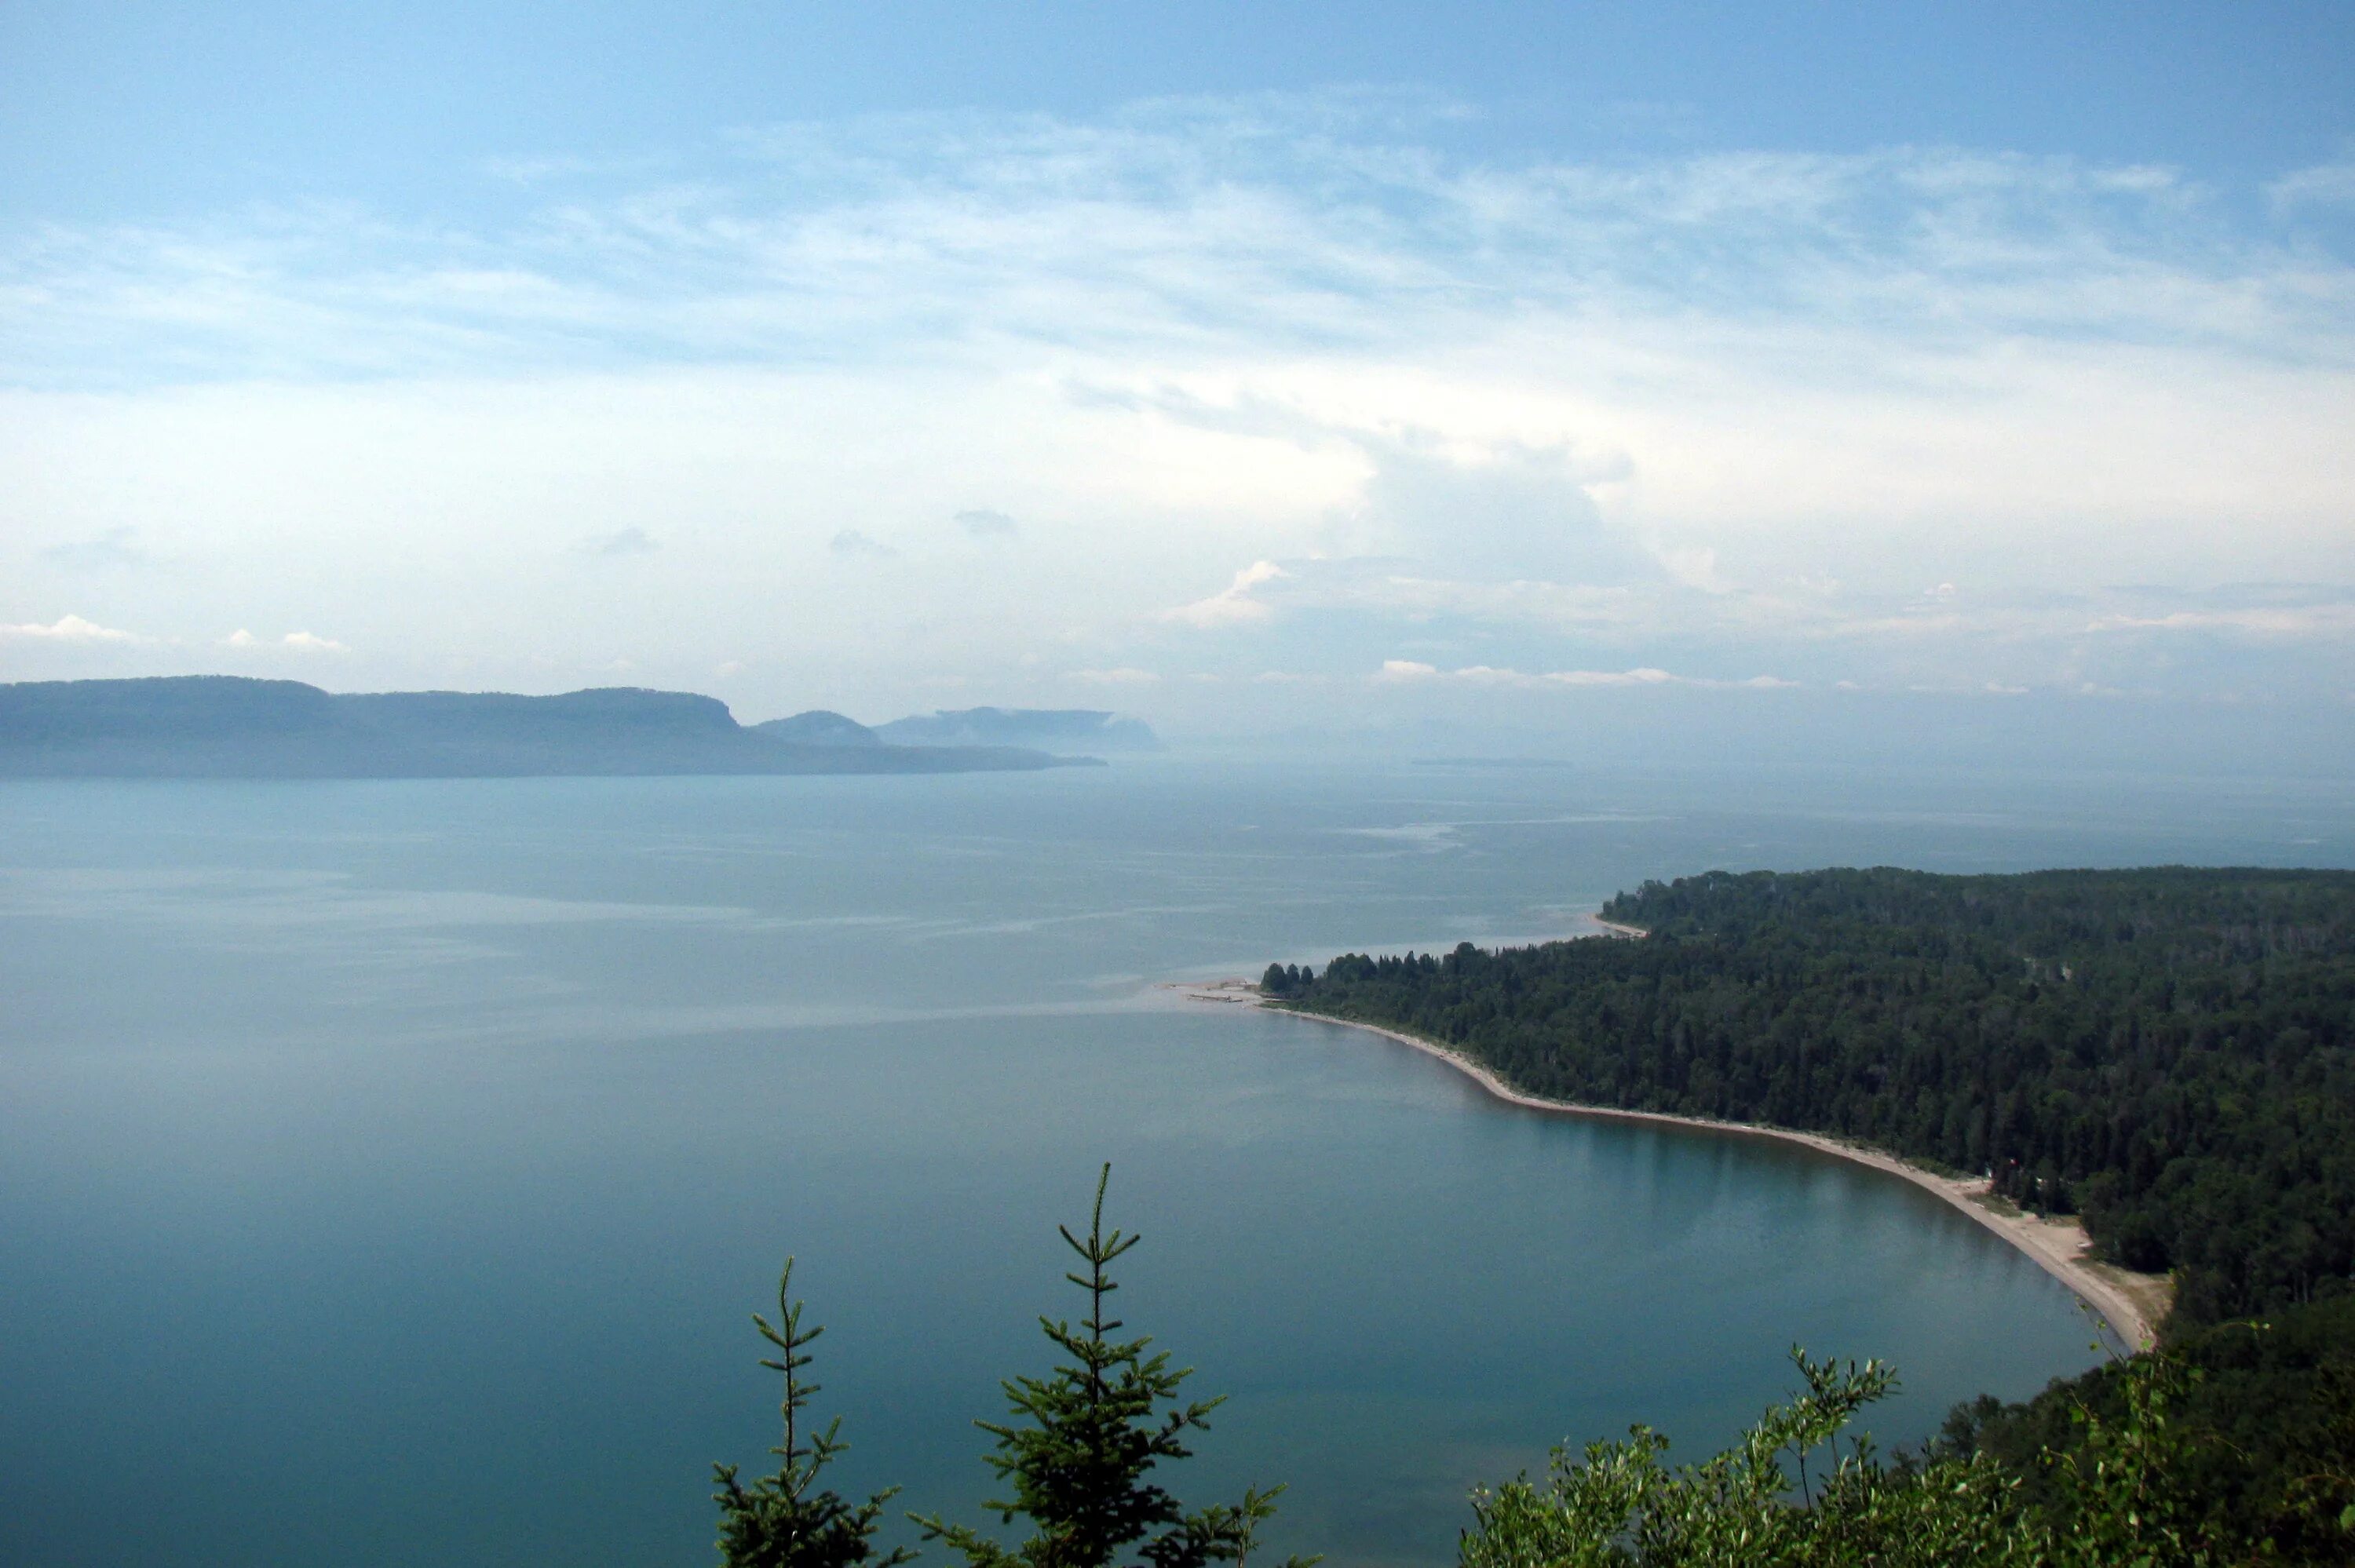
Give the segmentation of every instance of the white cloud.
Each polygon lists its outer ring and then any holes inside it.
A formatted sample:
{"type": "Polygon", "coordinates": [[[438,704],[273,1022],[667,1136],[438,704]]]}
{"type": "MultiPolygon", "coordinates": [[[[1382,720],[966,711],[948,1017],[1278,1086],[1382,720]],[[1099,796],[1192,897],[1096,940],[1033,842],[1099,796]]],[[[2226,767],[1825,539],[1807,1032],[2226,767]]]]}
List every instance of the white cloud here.
{"type": "MultiPolygon", "coordinates": [[[[1639,686],[1677,683],[1679,679],[1662,670],[1649,666],[1616,672],[1583,670],[1558,672],[1523,678],[1512,671],[1483,672],[1484,677],[1572,686],[1639,686]]],[[[1459,675],[1470,675],[1474,672],[1459,672],[1459,675]]]]}
{"type": "Polygon", "coordinates": [[[347,644],[304,631],[291,632],[274,640],[256,637],[250,630],[240,628],[220,641],[221,646],[239,651],[263,649],[285,650],[300,653],[347,653],[352,651],[347,644]]]}
{"type": "Polygon", "coordinates": [[[2267,192],[2275,205],[2282,207],[2355,205],[2355,158],[2307,167],[2280,177],[2268,185],[2267,192]]]}
{"type": "Polygon", "coordinates": [[[1355,503],[1337,510],[1327,530],[1353,554],[1391,555],[1416,559],[1453,578],[1481,581],[1540,581],[1568,584],[1614,584],[1657,578],[1662,566],[1625,527],[1607,522],[1589,489],[1597,482],[1625,477],[1621,461],[1583,463],[1566,441],[1535,445],[1514,440],[1436,439],[1424,433],[1407,440],[1370,432],[1356,438],[1372,468],[1355,503]]]}
{"type": "Polygon", "coordinates": [[[1529,673],[1510,668],[1477,664],[1444,672],[1431,664],[1418,662],[1386,660],[1374,678],[1380,682],[1449,681],[1468,685],[1534,691],[1568,688],[1636,688],[1669,685],[1732,689],[1791,689],[1801,683],[1771,674],[1742,679],[1720,679],[1677,675],[1659,668],[1646,666],[1619,671],[1573,670],[1529,673]]]}
{"type": "Polygon", "coordinates": [[[1085,683],[1100,685],[1124,685],[1154,683],[1162,678],[1155,672],[1131,667],[1116,667],[1106,669],[1082,669],[1069,672],[1067,678],[1085,683]]]}
{"type": "Polygon", "coordinates": [[[32,623],[0,625],[0,635],[59,643],[109,643],[135,644],[151,642],[155,640],[131,631],[100,625],[77,615],[68,614],[49,624],[32,623]]]}
{"type": "Polygon", "coordinates": [[[192,568],[116,611],[142,625],[333,624],[352,642],[355,682],[484,684],[586,678],[623,652],[654,679],[684,683],[741,659],[747,704],[905,708],[948,678],[986,701],[1051,695],[1069,663],[1173,671],[1219,658],[1238,706],[1287,698],[1250,672],[1326,669],[1338,696],[1393,651],[1428,654],[1423,676],[1516,691],[1648,683],[1643,671],[1767,670],[1816,689],[1866,668],[1878,684],[2346,689],[2347,612],[2318,601],[2217,597],[2231,583],[2355,581],[2355,270],[2308,232],[2339,164],[2281,182],[2275,206],[2216,198],[2168,170],[1945,150],[1466,164],[1428,132],[1432,106],[1343,97],[1135,106],[1093,120],[925,115],[760,132],[700,180],[615,167],[572,184],[561,157],[514,170],[513,207],[463,230],[321,207],[125,231],[55,223],[0,248],[0,484],[32,603],[75,602],[74,578],[158,540],[192,568]],[[547,570],[568,551],[641,556],[623,597],[604,572],[547,570]],[[947,525],[1021,548],[922,549],[947,525]],[[657,553],[645,520],[672,517],[695,544],[657,553]],[[890,570],[809,569],[825,549],[890,570]],[[1228,635],[1172,653],[1187,627],[1228,635]]]}
{"type": "Polygon", "coordinates": [[[1206,630],[1266,620],[1272,612],[1268,604],[1252,596],[1257,588],[1285,577],[1288,574],[1273,561],[1261,560],[1237,572],[1228,588],[1210,597],[1164,611],[1163,618],[1206,630]]]}
{"type": "MultiPolygon", "coordinates": [[[[0,305],[18,384],[173,376],[485,373],[689,363],[1001,355],[1011,345],[1102,351],[1114,366],[1295,358],[1327,348],[1389,359],[1452,344],[1492,360],[1500,332],[1522,337],[1522,369],[1584,365],[1631,387],[1706,344],[1728,390],[1762,360],[1804,380],[1868,380],[1920,389],[1913,365],[1855,346],[1904,344],[1951,364],[1980,346],[2203,344],[2265,348],[2347,336],[2345,271],[2283,241],[2237,231],[2168,171],[1929,149],[1820,154],[1708,154],[1647,163],[1467,164],[1394,139],[1419,128],[1329,102],[1268,100],[1139,106],[1096,122],[954,115],[797,126],[756,139],[789,179],[751,174],[570,193],[555,207],[524,191],[512,216],[473,231],[400,226],[348,209],[317,208],[167,228],[89,230],[59,224],[0,256],[0,305]]],[[[2289,196],[2339,187],[2341,164],[2284,181],[2289,196]]],[[[1540,450],[1563,432],[1530,430],[1540,450]]]]}
{"type": "Polygon", "coordinates": [[[1660,566],[1680,585],[1712,594],[1733,592],[1733,586],[1725,581],[1719,573],[1717,552],[1706,546],[1666,547],[1659,552],[1660,566]]]}
{"type": "Polygon", "coordinates": [[[2115,614],[2099,617],[2086,624],[2085,630],[2096,633],[2132,630],[2184,631],[2232,631],[2281,640],[2355,637],[2355,602],[2297,607],[2181,610],[2154,615],[2115,614]]]}

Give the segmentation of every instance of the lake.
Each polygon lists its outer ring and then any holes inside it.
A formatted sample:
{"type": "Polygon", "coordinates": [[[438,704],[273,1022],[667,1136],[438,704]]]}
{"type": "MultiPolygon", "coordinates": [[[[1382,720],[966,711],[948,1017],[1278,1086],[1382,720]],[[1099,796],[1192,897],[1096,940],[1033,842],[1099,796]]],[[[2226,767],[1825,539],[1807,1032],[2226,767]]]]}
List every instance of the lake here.
{"type": "Polygon", "coordinates": [[[1002,1414],[996,1380],[1049,1364],[1037,1314],[1079,1314],[1054,1225],[1082,1223],[1098,1162],[1114,1163],[1110,1220],[1146,1235],[1122,1271],[1124,1315],[1231,1399],[1171,1489],[1208,1502],[1256,1480],[1291,1483],[1272,1542],[1346,1565],[1449,1563],[1468,1489],[1643,1419],[1701,1453],[1791,1386],[1786,1349],[1894,1360],[1905,1389],[1869,1423],[1886,1444],[1919,1441],[1952,1403],[1984,1390],[2016,1398],[2094,1361],[2093,1329],[2064,1289],[1977,1225],[1906,1184],[1790,1147],[1516,1111],[1430,1058],[1354,1030],[1174,1001],[1153,982],[1380,949],[1543,938],[1623,886],[1708,869],[1887,863],[1947,871],[2156,863],[2355,865],[2355,810],[2339,782],[1767,776],[1666,779],[1562,766],[1217,764],[1150,758],[1105,769],[936,778],[0,783],[0,1560],[39,1564],[640,1564],[711,1561],[710,1461],[762,1465],[777,1395],[751,1327],[786,1254],[824,1338],[815,1373],[853,1447],[837,1484],[905,1486],[898,1505],[972,1517],[989,1486],[973,1419],[1002,1414]]]}

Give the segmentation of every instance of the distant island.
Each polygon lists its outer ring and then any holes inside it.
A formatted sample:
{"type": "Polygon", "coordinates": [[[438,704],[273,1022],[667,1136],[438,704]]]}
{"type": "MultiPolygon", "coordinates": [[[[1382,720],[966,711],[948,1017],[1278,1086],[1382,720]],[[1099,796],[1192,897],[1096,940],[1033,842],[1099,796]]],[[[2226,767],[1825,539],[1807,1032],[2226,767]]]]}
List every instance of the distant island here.
{"type": "Polygon", "coordinates": [[[845,747],[883,747],[940,748],[1012,747],[1059,752],[1149,752],[1163,749],[1158,736],[1143,721],[1093,709],[1015,709],[980,707],[910,716],[869,727],[832,711],[815,710],[751,726],[762,734],[798,744],[845,747]]]}
{"type": "Polygon", "coordinates": [[[1101,758],[1047,750],[1098,737],[1097,750],[1157,744],[1144,725],[1089,710],[977,710],[900,720],[875,729],[826,710],[750,726],[740,725],[724,703],[705,695],[631,688],[593,689],[546,696],[453,692],[333,694],[302,683],[224,676],[0,683],[0,777],[428,778],[443,777],[884,774],[1026,770],[1102,764],[1101,758]]]}
{"type": "Polygon", "coordinates": [[[1050,749],[1078,748],[1090,753],[1156,751],[1162,749],[1159,739],[1144,722],[1097,709],[1048,710],[978,707],[898,719],[877,727],[873,733],[884,743],[911,747],[1010,746],[1050,749]]]}

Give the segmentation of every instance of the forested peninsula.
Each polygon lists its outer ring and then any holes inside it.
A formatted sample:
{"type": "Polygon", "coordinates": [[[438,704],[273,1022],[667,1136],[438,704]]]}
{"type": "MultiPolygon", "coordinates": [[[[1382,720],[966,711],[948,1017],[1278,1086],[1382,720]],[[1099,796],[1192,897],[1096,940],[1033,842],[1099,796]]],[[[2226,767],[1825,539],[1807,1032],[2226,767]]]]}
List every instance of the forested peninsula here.
{"type": "MultiPolygon", "coordinates": [[[[1619,895],[1599,915],[1623,937],[1383,957],[1345,953],[1324,969],[1272,964],[1258,988],[1272,1006],[1388,1029],[1444,1047],[1516,1090],[1555,1102],[1830,1135],[1934,1169],[1987,1176],[1995,1192],[2033,1211],[2079,1213],[2098,1255],[2127,1268],[2172,1274],[2175,1303],[2155,1350],[2054,1385],[2024,1405],[1983,1399],[1958,1408],[1923,1455],[1891,1473],[1861,1467],[1874,1510],[1916,1510],[1924,1542],[1953,1527],[1923,1562],[2340,1563],[2355,1542],[2355,872],[2169,868],[1960,876],[1891,869],[1705,874],[1619,895]]],[[[1657,1503],[1621,1504],[1650,1437],[1558,1456],[1550,1487],[1508,1486],[1483,1509],[1465,1562],[1613,1561],[1601,1543],[1657,1528],[1657,1503]]],[[[1836,1485],[1806,1510],[1763,1513],[1727,1507],[1721,1477],[1701,1467],[1702,1500],[1630,1562],[1720,1562],[1678,1533],[1769,1520],[1809,1538],[1790,1562],[1915,1561],[1863,1550],[1836,1485]]]]}
{"type": "Polygon", "coordinates": [[[2099,1251],[2127,1268],[2176,1274],[2178,1318],[2196,1325],[2344,1289],[2355,1250],[2355,873],[2182,869],[1960,877],[1883,869],[1700,875],[1620,895],[1602,907],[1604,920],[1648,933],[1642,940],[1573,940],[1487,952],[1465,943],[1444,956],[1338,957],[1321,972],[1272,969],[1263,985],[1279,1005],[1401,1029],[1451,1046],[1528,1093],[1574,1103],[1763,1124],[1857,1139],[1932,1166],[1991,1175],[1995,1191],[2035,1211],[2081,1213],[2099,1251]]]}

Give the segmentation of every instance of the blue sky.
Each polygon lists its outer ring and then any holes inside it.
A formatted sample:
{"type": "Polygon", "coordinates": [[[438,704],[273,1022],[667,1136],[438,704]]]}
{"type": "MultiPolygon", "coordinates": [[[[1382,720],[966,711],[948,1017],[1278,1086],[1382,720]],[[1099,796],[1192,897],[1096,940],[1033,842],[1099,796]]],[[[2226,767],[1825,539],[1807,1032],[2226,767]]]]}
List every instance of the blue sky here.
{"type": "Polygon", "coordinates": [[[2179,726],[2181,715],[2254,708],[2345,729],[2355,665],[2355,11],[2342,5],[1833,6],[85,6],[16,4],[0,22],[0,679],[219,669],[361,688],[427,683],[540,690],[624,682],[714,691],[751,718],[822,704],[868,717],[975,702],[1119,705],[1183,730],[1280,727],[1302,710],[1376,729],[1449,715],[1541,734],[1615,704],[1813,705],[2033,704],[2046,724],[2179,726]]]}
{"type": "Polygon", "coordinates": [[[1412,86],[1480,107],[1456,144],[1476,154],[1610,155],[1726,146],[1842,153],[1922,143],[2174,165],[2205,177],[2249,185],[2345,152],[2355,17],[2343,5],[79,5],[18,0],[0,13],[0,129],[7,148],[5,199],[20,217],[145,217],[248,200],[364,199],[407,212],[450,212],[485,199],[463,180],[468,166],[503,158],[643,156],[694,164],[717,133],[781,121],[957,109],[1094,118],[1144,98],[1284,93],[1344,85],[1412,86]]]}

